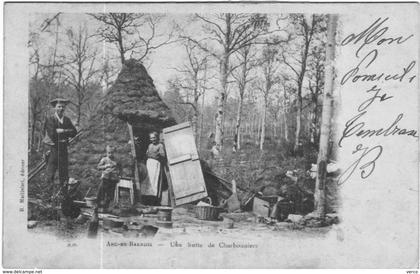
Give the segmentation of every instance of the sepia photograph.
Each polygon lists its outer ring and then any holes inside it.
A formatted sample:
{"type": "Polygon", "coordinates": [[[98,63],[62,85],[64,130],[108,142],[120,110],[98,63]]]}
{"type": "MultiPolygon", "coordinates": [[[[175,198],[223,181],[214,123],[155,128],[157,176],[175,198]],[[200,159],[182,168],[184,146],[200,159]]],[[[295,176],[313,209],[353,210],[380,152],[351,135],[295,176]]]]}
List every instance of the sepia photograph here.
{"type": "Polygon", "coordinates": [[[96,4],[68,3],[7,3],[5,8],[4,178],[17,183],[3,186],[3,266],[7,268],[393,268],[418,269],[419,168],[418,151],[418,4],[309,4],[265,3],[259,4],[165,3],[96,4]],[[29,251],[19,250],[16,234],[29,251]],[[18,115],[12,115],[12,106],[18,106],[18,115]],[[17,16],[25,18],[18,27],[17,16]],[[378,8],[369,14],[367,7],[378,8]]]}
{"type": "Polygon", "coordinates": [[[324,99],[328,16],[330,28],[337,28],[333,16],[309,14],[191,14],[184,16],[127,13],[75,14],[58,13],[54,14],[36,14],[30,24],[29,49],[30,53],[29,122],[28,228],[35,230],[83,236],[101,233],[117,233],[138,236],[145,225],[154,232],[161,227],[192,229],[204,226],[225,229],[236,226],[241,234],[257,233],[251,228],[267,226],[267,233],[276,229],[294,231],[298,228],[322,235],[330,226],[339,222],[337,209],[338,195],[336,188],[339,169],[332,151],[334,135],[324,132],[322,163],[322,195],[315,198],[323,104],[328,104],[328,123],[323,127],[331,132],[335,120],[331,118],[336,105],[330,98],[324,99]]]}

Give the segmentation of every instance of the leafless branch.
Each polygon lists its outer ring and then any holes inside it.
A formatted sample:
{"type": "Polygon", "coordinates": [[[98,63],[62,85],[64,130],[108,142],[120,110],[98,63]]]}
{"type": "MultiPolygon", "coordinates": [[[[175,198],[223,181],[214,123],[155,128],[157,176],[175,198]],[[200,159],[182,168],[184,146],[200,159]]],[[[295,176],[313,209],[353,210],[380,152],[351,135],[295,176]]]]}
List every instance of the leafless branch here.
{"type": "Polygon", "coordinates": [[[45,19],[41,25],[41,32],[45,31],[51,24],[54,20],[57,20],[57,24],[59,21],[58,22],[59,15],[62,13],[60,12],[56,14],[51,18],[49,18],[45,19]]]}

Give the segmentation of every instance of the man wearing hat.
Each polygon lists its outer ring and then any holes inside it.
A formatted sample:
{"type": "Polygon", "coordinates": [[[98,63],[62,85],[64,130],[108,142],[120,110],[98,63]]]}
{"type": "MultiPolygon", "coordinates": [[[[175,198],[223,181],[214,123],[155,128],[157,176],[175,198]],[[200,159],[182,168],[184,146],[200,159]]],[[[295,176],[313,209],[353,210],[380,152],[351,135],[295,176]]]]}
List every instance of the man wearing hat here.
{"type": "MultiPolygon", "coordinates": [[[[69,118],[64,115],[65,107],[69,102],[69,100],[60,98],[56,98],[50,102],[51,106],[55,109],[55,113],[46,119],[45,126],[46,135],[44,139],[44,143],[49,151],[49,154],[47,162],[47,171],[46,169],[48,183],[52,188],[54,185],[54,180],[55,174],[58,168],[59,188],[63,187],[68,178],[68,152],[67,148],[69,139],[77,135],[77,131],[69,118]]],[[[56,193],[57,187],[56,185],[54,188],[54,193],[56,193]]]]}

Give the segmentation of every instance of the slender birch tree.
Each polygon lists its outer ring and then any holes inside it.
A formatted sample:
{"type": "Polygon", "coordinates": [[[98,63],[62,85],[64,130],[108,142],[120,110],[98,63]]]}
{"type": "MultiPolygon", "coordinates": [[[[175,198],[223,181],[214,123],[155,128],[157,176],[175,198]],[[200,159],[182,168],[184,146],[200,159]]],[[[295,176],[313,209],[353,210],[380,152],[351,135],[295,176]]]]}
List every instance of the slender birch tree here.
{"type": "Polygon", "coordinates": [[[338,15],[328,15],[327,28],[327,46],[326,53],[325,76],[325,88],[323,96],[323,103],[320,138],[318,158],[317,162],[318,166],[318,171],[316,179],[315,196],[315,204],[316,212],[322,220],[325,218],[326,201],[325,192],[327,180],[326,177],[327,172],[326,169],[329,158],[329,143],[331,136],[332,119],[334,99],[334,72],[335,70],[334,65],[336,41],[335,39],[336,35],[338,15]]]}

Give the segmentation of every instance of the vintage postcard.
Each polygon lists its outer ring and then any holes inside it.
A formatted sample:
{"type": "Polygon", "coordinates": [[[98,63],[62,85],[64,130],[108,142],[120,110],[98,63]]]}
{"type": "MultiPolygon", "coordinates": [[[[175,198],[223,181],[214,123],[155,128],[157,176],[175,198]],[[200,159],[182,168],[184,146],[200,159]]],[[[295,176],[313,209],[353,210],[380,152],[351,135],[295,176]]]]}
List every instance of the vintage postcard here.
{"type": "Polygon", "coordinates": [[[178,3],[44,3],[5,3],[4,8],[4,66],[3,267],[7,269],[142,268],[400,268],[416,271],[419,266],[419,5],[415,3],[343,3],[339,4],[262,2],[178,3]]]}

